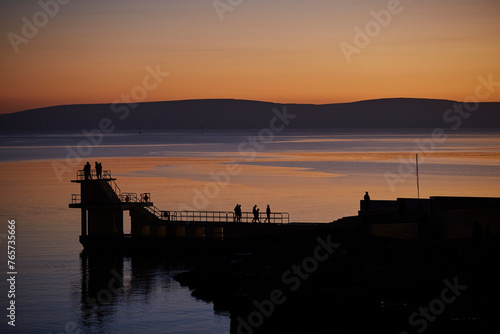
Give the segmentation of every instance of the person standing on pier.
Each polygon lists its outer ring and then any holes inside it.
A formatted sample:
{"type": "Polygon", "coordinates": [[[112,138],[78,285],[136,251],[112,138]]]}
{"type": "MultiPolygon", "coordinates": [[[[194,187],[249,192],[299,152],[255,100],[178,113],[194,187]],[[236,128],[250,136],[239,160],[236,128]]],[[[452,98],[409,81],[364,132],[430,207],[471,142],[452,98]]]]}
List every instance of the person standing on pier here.
{"type": "Polygon", "coordinates": [[[252,221],[252,223],[254,223],[259,222],[260,224],[259,213],[260,210],[257,207],[257,205],[254,205],[253,209],[253,213],[254,217],[252,221]]]}
{"type": "Polygon", "coordinates": [[[84,170],[84,176],[85,180],[87,180],[91,179],[91,166],[89,162],[87,162],[85,166],[84,164],[83,172],[84,170]]]}
{"type": "Polygon", "coordinates": [[[241,205],[238,205],[237,217],[237,221],[240,222],[241,222],[242,214],[242,212],[241,205]]]}
{"type": "Polygon", "coordinates": [[[370,198],[370,197],[367,191],[365,191],[364,199],[365,203],[365,208],[367,212],[369,210],[370,198]]]}
{"type": "Polygon", "coordinates": [[[102,177],[102,166],[100,162],[99,164],[96,160],[95,164],[96,174],[97,179],[101,179],[102,177]]]}
{"type": "Polygon", "coordinates": [[[238,214],[239,204],[236,204],[235,208],[234,209],[234,222],[238,222],[239,215],[238,214]]]}
{"type": "Polygon", "coordinates": [[[266,210],[266,218],[264,222],[265,224],[266,220],[269,224],[270,223],[270,219],[271,211],[269,204],[268,203],[266,210]]]}

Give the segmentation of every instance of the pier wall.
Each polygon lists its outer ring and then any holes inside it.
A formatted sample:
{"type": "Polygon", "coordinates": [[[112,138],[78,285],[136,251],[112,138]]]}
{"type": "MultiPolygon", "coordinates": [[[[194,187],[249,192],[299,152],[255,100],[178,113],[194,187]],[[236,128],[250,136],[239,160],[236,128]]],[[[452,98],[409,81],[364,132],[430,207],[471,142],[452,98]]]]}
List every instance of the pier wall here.
{"type": "Polygon", "coordinates": [[[442,239],[487,238],[494,235],[500,235],[500,198],[460,197],[443,197],[437,196],[424,199],[417,199],[399,198],[393,201],[381,200],[360,201],[359,220],[368,226],[370,235],[402,239],[416,239],[429,237],[442,239]]]}
{"type": "Polygon", "coordinates": [[[88,235],[98,235],[119,236],[123,236],[123,211],[120,209],[116,209],[105,208],[101,209],[88,209],[88,235]]]}
{"type": "Polygon", "coordinates": [[[250,223],[204,222],[189,222],[167,221],[154,221],[156,222],[136,221],[132,220],[131,233],[131,237],[147,237],[173,239],[198,239],[202,240],[209,239],[218,240],[235,239],[260,235],[286,233],[313,229],[322,224],[292,224],[250,223]]]}

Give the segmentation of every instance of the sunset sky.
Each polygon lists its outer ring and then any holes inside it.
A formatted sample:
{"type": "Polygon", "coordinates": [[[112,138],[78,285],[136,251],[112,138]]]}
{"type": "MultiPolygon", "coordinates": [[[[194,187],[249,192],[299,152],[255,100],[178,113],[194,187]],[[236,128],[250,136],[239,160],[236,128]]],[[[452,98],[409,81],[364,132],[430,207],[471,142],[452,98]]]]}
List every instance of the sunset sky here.
{"type": "Polygon", "coordinates": [[[500,0],[400,0],[358,0],[174,0],[48,0],[34,1],[0,1],[0,29],[3,36],[0,43],[0,114],[53,105],[89,103],[110,103],[134,92],[132,102],[211,98],[234,98],[286,103],[332,103],[391,97],[441,98],[463,101],[467,96],[474,95],[479,76],[491,76],[498,85],[486,101],[500,101],[500,0]],[[156,82],[148,71],[147,67],[170,73],[156,82]],[[346,44],[358,50],[346,57],[346,44]],[[370,29],[364,38],[357,35],[366,28],[370,29]],[[378,13],[380,24],[376,20],[373,13],[378,13]]]}

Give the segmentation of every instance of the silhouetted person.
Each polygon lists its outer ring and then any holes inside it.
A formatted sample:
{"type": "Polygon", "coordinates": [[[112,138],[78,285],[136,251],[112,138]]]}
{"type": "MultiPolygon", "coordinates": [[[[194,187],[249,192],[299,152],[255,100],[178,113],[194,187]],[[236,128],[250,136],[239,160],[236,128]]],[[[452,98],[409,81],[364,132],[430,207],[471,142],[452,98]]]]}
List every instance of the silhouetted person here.
{"type": "Polygon", "coordinates": [[[252,221],[252,223],[254,223],[259,222],[260,224],[259,215],[259,211],[260,211],[257,207],[257,205],[254,205],[253,209],[253,213],[254,217],[252,221]]]}
{"type": "Polygon", "coordinates": [[[125,200],[128,204],[129,200],[130,200],[128,194],[125,199],[125,200]]]}
{"type": "Polygon", "coordinates": [[[87,166],[89,178],[92,179],[92,177],[91,166],[89,162],[87,162],[87,163],[86,167],[87,166]]]}
{"type": "Polygon", "coordinates": [[[95,161],[95,165],[96,175],[97,179],[101,179],[102,177],[102,165],[100,163],[96,162],[95,161]]]}
{"type": "Polygon", "coordinates": [[[370,197],[367,191],[366,191],[364,196],[365,206],[366,211],[370,210],[369,209],[370,201],[370,197]]]}
{"type": "Polygon", "coordinates": [[[235,208],[234,209],[234,222],[238,222],[238,212],[239,204],[236,204],[235,208]]]}
{"type": "Polygon", "coordinates": [[[84,165],[83,170],[84,175],[84,179],[86,180],[88,179],[87,166],[88,165],[84,165]]]}
{"type": "Polygon", "coordinates": [[[148,202],[148,198],[149,199],[147,194],[144,194],[143,198],[145,202],[148,202]]]}
{"type": "Polygon", "coordinates": [[[241,222],[242,213],[241,206],[242,205],[237,205],[237,222],[241,222]]]}
{"type": "Polygon", "coordinates": [[[266,218],[264,222],[265,224],[266,220],[269,224],[270,222],[270,220],[271,210],[269,205],[267,205],[266,212],[266,218]]]}
{"type": "Polygon", "coordinates": [[[85,166],[84,164],[84,174],[85,180],[87,180],[91,179],[91,166],[89,162],[87,162],[85,166]]]}

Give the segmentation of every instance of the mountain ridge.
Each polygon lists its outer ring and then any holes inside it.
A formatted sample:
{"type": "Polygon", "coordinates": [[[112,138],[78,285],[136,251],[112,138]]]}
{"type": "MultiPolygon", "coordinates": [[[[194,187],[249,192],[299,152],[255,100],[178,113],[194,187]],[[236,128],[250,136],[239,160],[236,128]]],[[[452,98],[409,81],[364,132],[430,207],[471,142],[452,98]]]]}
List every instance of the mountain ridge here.
{"type": "Polygon", "coordinates": [[[438,99],[394,98],[383,98],[379,99],[339,103],[322,104],[278,103],[252,100],[230,99],[199,99],[133,103],[107,104],[84,104],[62,105],[32,109],[9,114],[0,115],[0,131],[68,131],[97,128],[104,118],[119,130],[160,130],[203,129],[249,129],[269,127],[271,119],[285,110],[288,115],[293,115],[286,127],[292,129],[372,128],[471,128],[500,128],[500,102],[483,102],[473,105],[455,101],[438,99]]]}

